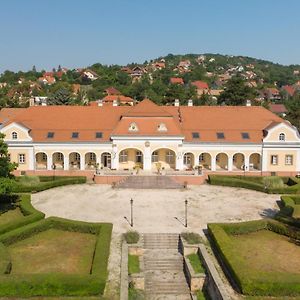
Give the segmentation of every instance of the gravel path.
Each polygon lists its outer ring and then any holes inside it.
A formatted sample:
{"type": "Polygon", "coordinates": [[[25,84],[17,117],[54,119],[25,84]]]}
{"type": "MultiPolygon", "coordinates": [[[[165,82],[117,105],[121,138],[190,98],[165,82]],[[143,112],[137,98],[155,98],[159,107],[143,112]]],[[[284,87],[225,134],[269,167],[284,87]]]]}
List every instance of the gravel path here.
{"type": "Polygon", "coordinates": [[[276,195],[271,195],[249,190],[236,188],[212,186],[208,185],[192,186],[185,190],[149,190],[113,189],[108,185],[75,185],[51,189],[32,195],[32,202],[33,206],[45,213],[46,217],[55,216],[77,220],[97,222],[113,222],[115,233],[121,233],[131,229],[129,222],[130,216],[130,199],[133,199],[134,228],[140,232],[169,233],[179,233],[185,230],[184,224],[185,216],[184,200],[188,199],[188,226],[186,230],[200,232],[206,228],[206,224],[210,222],[233,222],[251,220],[273,215],[277,210],[276,201],[280,198],[276,195]]]}

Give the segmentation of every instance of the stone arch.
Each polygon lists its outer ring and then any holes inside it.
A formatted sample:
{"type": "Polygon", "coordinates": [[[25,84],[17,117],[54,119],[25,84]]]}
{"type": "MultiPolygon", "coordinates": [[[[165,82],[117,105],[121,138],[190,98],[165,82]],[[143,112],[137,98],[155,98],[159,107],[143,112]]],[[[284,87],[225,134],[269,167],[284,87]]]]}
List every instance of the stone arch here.
{"type": "Polygon", "coordinates": [[[217,154],[215,160],[216,158],[216,169],[219,170],[228,170],[228,162],[229,156],[228,154],[224,152],[221,152],[217,154]]]}
{"type": "Polygon", "coordinates": [[[40,151],[42,152],[37,152],[35,155],[35,166],[36,170],[43,170],[47,169],[48,155],[44,152],[40,151]]]}
{"type": "Polygon", "coordinates": [[[233,169],[238,170],[244,170],[245,168],[245,154],[240,152],[236,152],[238,153],[233,154],[232,159],[233,157],[233,169]]]}
{"type": "Polygon", "coordinates": [[[76,152],[70,152],[69,155],[69,169],[72,170],[80,170],[81,158],[82,160],[80,153],[79,153],[75,151],[76,152]]]}
{"type": "Polygon", "coordinates": [[[249,159],[249,170],[252,171],[257,171],[261,170],[261,154],[256,152],[257,153],[254,153],[250,154],[249,159]]]}
{"type": "Polygon", "coordinates": [[[194,167],[195,163],[195,155],[191,152],[185,152],[183,156],[183,162],[184,168],[188,169],[192,169],[194,167]]]}
{"type": "Polygon", "coordinates": [[[85,153],[84,157],[85,159],[85,169],[88,170],[92,170],[96,169],[97,165],[97,157],[95,152],[90,151],[90,152],[85,153]]]}
{"type": "Polygon", "coordinates": [[[55,152],[53,153],[52,154],[52,161],[54,169],[64,169],[64,154],[61,152],[55,152]]]}
{"type": "Polygon", "coordinates": [[[173,149],[166,147],[164,148],[160,148],[154,149],[151,153],[151,168],[159,171],[162,169],[175,169],[176,163],[176,153],[173,149]]]}
{"type": "Polygon", "coordinates": [[[211,170],[212,156],[211,154],[207,152],[204,152],[200,154],[198,159],[199,165],[203,167],[204,169],[211,170]]]}

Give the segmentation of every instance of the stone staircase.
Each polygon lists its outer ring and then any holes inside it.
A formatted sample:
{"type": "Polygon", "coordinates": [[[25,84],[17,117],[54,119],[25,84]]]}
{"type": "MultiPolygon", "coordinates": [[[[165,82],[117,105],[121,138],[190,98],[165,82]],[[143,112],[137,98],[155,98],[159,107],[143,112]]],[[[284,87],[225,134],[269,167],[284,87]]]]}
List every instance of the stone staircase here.
{"type": "Polygon", "coordinates": [[[144,255],[145,287],[146,299],[155,300],[191,300],[190,292],[183,270],[183,258],[178,250],[179,234],[144,234],[143,239],[145,252],[144,255]]]}
{"type": "Polygon", "coordinates": [[[123,188],[142,189],[179,189],[183,188],[183,185],[177,182],[171,178],[167,176],[146,176],[142,175],[140,176],[129,176],[125,179],[121,181],[116,184],[116,188],[123,188]]]}

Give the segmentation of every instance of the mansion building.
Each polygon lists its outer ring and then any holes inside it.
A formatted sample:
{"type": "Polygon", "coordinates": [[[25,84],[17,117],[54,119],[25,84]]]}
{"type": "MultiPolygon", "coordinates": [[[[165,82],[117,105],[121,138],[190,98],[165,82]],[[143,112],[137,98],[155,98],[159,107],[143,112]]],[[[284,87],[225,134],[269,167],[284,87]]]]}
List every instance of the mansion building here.
{"type": "Polygon", "coordinates": [[[126,106],[104,105],[99,102],[99,106],[35,106],[27,108],[5,108],[0,111],[0,132],[6,135],[4,139],[7,144],[11,161],[17,162],[19,171],[58,170],[96,171],[100,169],[104,170],[129,171],[139,167],[146,173],[154,172],[159,168],[173,173],[200,168],[208,172],[238,172],[264,174],[297,174],[300,170],[300,135],[295,127],[263,107],[257,106],[194,106],[190,105],[159,106],[146,99],[134,106],[126,106]]]}

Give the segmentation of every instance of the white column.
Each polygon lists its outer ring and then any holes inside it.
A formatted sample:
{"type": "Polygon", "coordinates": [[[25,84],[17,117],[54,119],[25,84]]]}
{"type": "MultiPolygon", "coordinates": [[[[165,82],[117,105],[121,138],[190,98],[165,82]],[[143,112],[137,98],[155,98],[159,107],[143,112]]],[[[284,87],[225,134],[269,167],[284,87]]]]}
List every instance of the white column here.
{"type": "Polygon", "coordinates": [[[85,155],[81,154],[80,155],[80,170],[85,170],[85,155]]]}
{"type": "Polygon", "coordinates": [[[245,156],[244,159],[244,171],[249,171],[249,161],[250,157],[249,156],[245,156]]]}
{"type": "Polygon", "coordinates": [[[35,158],[34,149],[32,148],[30,148],[28,152],[28,169],[31,170],[35,170],[35,158]]]}
{"type": "Polygon", "coordinates": [[[119,159],[117,146],[115,146],[117,145],[113,146],[111,154],[111,168],[114,169],[118,170],[119,166],[119,159]]]}
{"type": "Polygon", "coordinates": [[[233,157],[232,156],[228,156],[228,171],[232,171],[233,167],[233,157]]]}
{"type": "Polygon", "coordinates": [[[96,155],[96,163],[99,167],[100,170],[101,166],[101,153],[97,154],[96,155]]]}
{"type": "Polygon", "coordinates": [[[64,170],[69,170],[69,155],[67,154],[65,155],[64,153],[64,170]]]}
{"type": "Polygon", "coordinates": [[[183,162],[183,153],[181,152],[177,152],[176,157],[176,170],[182,170],[184,169],[183,162]]]}
{"type": "Polygon", "coordinates": [[[146,170],[151,170],[151,165],[152,167],[151,160],[151,151],[150,147],[145,147],[144,150],[144,154],[143,169],[146,170]]]}
{"type": "Polygon", "coordinates": [[[267,165],[268,161],[268,157],[267,153],[268,154],[266,150],[263,150],[262,154],[260,158],[261,168],[262,171],[264,172],[268,171],[267,165]]]}
{"type": "Polygon", "coordinates": [[[300,149],[298,149],[296,156],[296,172],[300,172],[300,149]]]}
{"type": "Polygon", "coordinates": [[[53,161],[52,156],[53,155],[47,155],[47,170],[52,170],[53,161]]]}
{"type": "Polygon", "coordinates": [[[211,156],[211,171],[216,171],[216,156],[211,156]]]}

